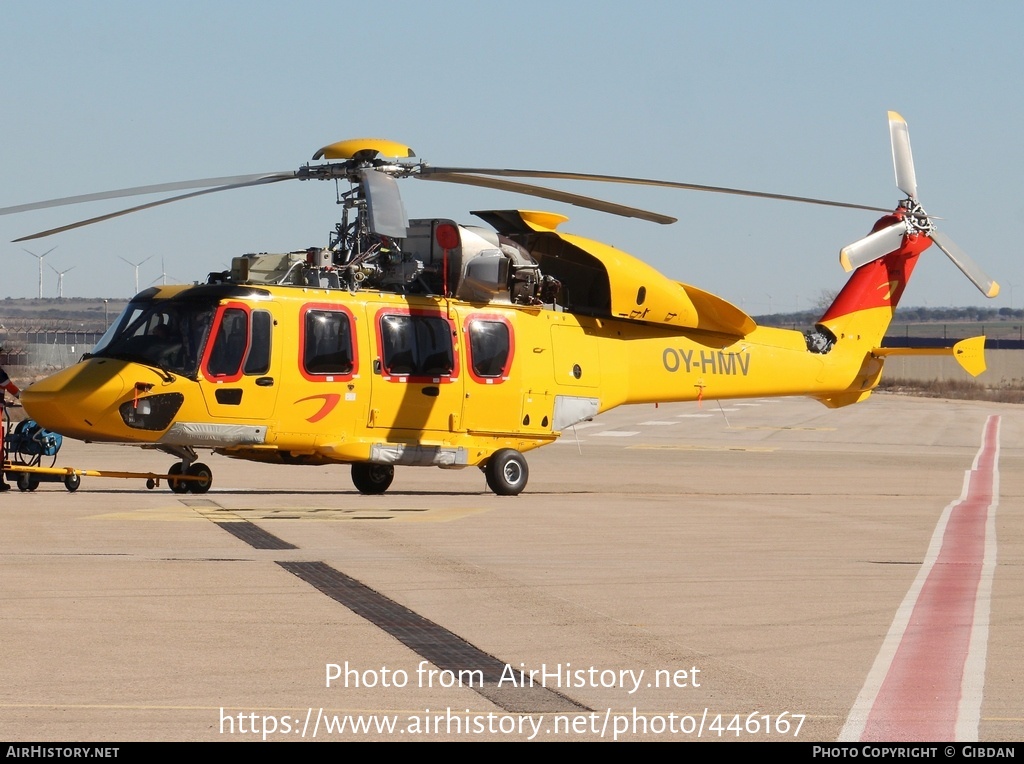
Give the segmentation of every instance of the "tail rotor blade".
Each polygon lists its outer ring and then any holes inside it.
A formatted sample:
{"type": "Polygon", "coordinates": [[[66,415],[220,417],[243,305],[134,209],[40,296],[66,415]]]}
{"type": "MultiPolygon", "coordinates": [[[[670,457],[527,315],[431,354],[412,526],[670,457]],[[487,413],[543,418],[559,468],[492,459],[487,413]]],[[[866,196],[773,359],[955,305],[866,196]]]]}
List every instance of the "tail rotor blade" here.
{"type": "Polygon", "coordinates": [[[895,111],[889,111],[888,115],[893,159],[897,187],[912,199],[917,199],[917,184],[910,142],[908,125],[903,117],[895,111]]]}
{"type": "Polygon", "coordinates": [[[840,253],[840,262],[845,271],[849,272],[859,267],[882,257],[900,248],[907,231],[906,224],[901,221],[867,236],[842,249],[840,253]]]}
{"type": "MultiPolygon", "coordinates": [[[[924,212],[917,200],[917,184],[907,123],[901,115],[893,110],[888,113],[893,160],[897,186],[910,198],[912,204],[907,206],[914,229],[927,235],[983,294],[990,298],[997,296],[999,292],[999,285],[985,274],[977,264],[950,239],[934,229],[931,220],[924,212]]],[[[851,246],[860,248],[845,260],[848,247],[840,256],[845,268],[855,258],[864,255],[862,250],[871,249],[866,244],[876,235],[872,235],[851,246]]]]}
{"type": "Polygon", "coordinates": [[[985,274],[979,266],[949,238],[937,231],[930,232],[930,238],[986,297],[993,298],[999,294],[999,285],[985,274]]]}

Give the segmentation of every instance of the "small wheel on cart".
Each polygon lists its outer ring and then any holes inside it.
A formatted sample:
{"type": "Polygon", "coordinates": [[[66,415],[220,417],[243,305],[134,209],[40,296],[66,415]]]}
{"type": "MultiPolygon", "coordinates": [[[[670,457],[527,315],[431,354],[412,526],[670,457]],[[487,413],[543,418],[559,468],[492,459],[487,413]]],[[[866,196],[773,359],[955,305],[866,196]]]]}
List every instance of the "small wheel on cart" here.
{"type": "Polygon", "coordinates": [[[75,473],[70,473],[63,479],[64,485],[68,492],[73,492],[77,491],[81,484],[81,476],[75,473]]]}
{"type": "Polygon", "coordinates": [[[212,484],[212,470],[206,465],[202,463],[194,463],[188,468],[187,475],[198,479],[185,482],[188,491],[198,494],[206,493],[210,488],[212,484]]]}
{"type": "Polygon", "coordinates": [[[182,464],[179,462],[172,465],[168,471],[168,486],[172,492],[180,494],[185,493],[189,490],[189,481],[176,479],[175,477],[183,474],[182,464]]]}
{"type": "Polygon", "coordinates": [[[146,488],[149,490],[153,490],[156,486],[156,482],[153,478],[149,478],[146,482],[146,488]]]}
{"type": "Polygon", "coordinates": [[[20,491],[34,491],[38,488],[40,481],[38,476],[28,473],[20,473],[18,479],[18,487],[20,491]]]}

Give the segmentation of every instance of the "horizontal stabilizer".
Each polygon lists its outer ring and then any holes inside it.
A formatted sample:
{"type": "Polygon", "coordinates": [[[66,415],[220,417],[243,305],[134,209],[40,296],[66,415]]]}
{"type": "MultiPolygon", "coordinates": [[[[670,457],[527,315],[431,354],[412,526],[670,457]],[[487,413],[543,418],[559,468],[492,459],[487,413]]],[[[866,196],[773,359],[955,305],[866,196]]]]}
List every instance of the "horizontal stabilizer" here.
{"type": "Polygon", "coordinates": [[[906,356],[922,356],[951,355],[971,376],[978,376],[987,369],[984,356],[985,336],[980,336],[963,340],[948,348],[875,348],[872,352],[874,356],[882,357],[899,355],[906,356]]]}

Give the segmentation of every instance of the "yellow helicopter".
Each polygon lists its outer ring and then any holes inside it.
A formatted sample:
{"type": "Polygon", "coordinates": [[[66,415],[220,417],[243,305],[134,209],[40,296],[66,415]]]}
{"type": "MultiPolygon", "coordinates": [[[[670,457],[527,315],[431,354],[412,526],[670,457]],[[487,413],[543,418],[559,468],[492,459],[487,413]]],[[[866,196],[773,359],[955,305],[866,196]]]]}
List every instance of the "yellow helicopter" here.
{"type": "MultiPolygon", "coordinates": [[[[382,494],[392,483],[395,465],[481,468],[492,492],[517,496],[528,483],[527,451],[552,443],[571,425],[623,404],[794,395],[811,396],[834,408],[864,400],[878,382],[886,355],[913,352],[879,347],[919,255],[935,242],[989,298],[999,287],[935,227],[919,203],[906,121],[888,113],[897,185],[907,196],[894,210],[822,200],[653,180],[558,172],[434,167],[418,161],[405,145],[378,139],[349,140],[326,146],[297,171],[197,180],[60,199],[0,210],[0,214],[121,196],[199,188],[195,191],[21,238],[33,239],[166,203],[212,192],[295,179],[345,180],[351,185],[340,197],[344,210],[327,247],[279,254],[244,255],[203,284],[153,287],[138,293],[91,352],[75,365],[29,387],[22,396],[27,413],[44,427],[80,440],[137,444],[162,450],[178,459],[169,470],[171,491],[205,493],[212,484],[212,471],[197,459],[201,449],[251,461],[311,465],[350,463],[353,483],[362,494],[382,494]],[[489,227],[459,224],[447,219],[407,219],[396,182],[405,177],[497,188],[661,223],[675,222],[667,216],[508,179],[512,177],[601,181],[731,193],[885,212],[871,234],[842,250],[841,263],[854,274],[812,330],[805,333],[759,326],[738,307],[701,289],[674,281],[618,249],[559,230],[568,218],[552,212],[506,210],[474,212],[489,227]]],[[[984,370],[983,337],[937,352],[950,353],[973,375],[984,370]]]]}

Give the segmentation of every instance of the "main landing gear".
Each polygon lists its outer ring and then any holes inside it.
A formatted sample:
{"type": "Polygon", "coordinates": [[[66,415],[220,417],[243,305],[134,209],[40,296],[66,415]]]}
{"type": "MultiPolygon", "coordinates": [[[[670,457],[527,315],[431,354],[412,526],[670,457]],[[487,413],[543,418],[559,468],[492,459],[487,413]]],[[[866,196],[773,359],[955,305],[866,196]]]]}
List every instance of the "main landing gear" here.
{"type": "Polygon", "coordinates": [[[501,449],[493,454],[483,467],[488,487],[496,494],[500,496],[515,496],[522,492],[528,482],[529,470],[525,457],[519,452],[513,449],[501,449]]]}
{"type": "MultiPolygon", "coordinates": [[[[507,448],[496,451],[480,469],[484,472],[488,488],[499,496],[516,496],[524,490],[528,481],[529,470],[525,457],[516,450],[507,448]]],[[[379,495],[385,493],[392,484],[394,477],[394,467],[389,464],[367,463],[352,463],[351,468],[351,478],[354,486],[363,495],[379,495]]],[[[184,487],[179,492],[190,489],[184,487]]]]}
{"type": "Polygon", "coordinates": [[[359,492],[366,495],[376,495],[383,494],[392,484],[394,477],[394,467],[391,465],[371,463],[353,463],[351,469],[351,476],[354,485],[359,492]]]}

